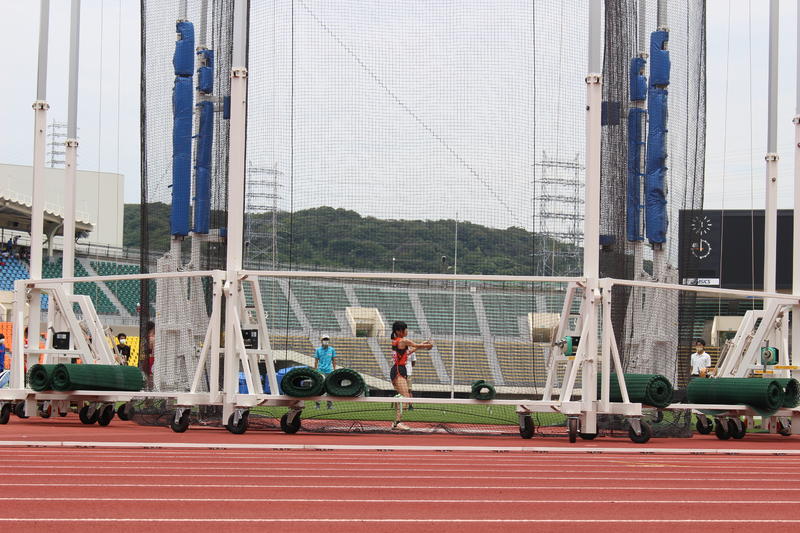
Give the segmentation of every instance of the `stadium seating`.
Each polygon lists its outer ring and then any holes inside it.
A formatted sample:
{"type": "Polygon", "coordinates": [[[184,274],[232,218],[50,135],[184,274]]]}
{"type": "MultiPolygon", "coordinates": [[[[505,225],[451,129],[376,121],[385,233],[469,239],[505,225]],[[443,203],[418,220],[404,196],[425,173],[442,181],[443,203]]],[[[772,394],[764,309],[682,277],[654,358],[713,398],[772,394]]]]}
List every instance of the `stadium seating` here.
{"type": "MultiPolygon", "coordinates": [[[[99,286],[93,282],[77,282],[74,286],[74,293],[78,295],[88,295],[92,300],[98,314],[113,315],[120,314],[116,307],[108,298],[99,286]]],[[[53,261],[43,261],[42,275],[44,279],[62,277],[62,259],[59,258],[53,261]]],[[[88,273],[79,261],[75,260],[74,267],[74,273],[75,277],[87,277],[88,273]]],[[[46,302],[43,302],[43,308],[46,308],[46,302]]]]}
{"type": "Polygon", "coordinates": [[[317,330],[324,330],[330,333],[341,329],[336,316],[336,311],[343,311],[349,305],[348,300],[343,288],[337,285],[299,281],[293,281],[291,285],[291,289],[304,311],[312,327],[317,330]]]}
{"type": "Polygon", "coordinates": [[[366,338],[346,337],[335,337],[331,339],[331,345],[336,349],[337,357],[337,367],[351,368],[365,374],[371,375],[378,378],[386,379],[389,377],[384,375],[370,347],[366,338]]]}
{"type": "Polygon", "coordinates": [[[10,291],[14,290],[14,282],[20,279],[29,279],[29,274],[28,269],[24,263],[18,259],[10,257],[8,258],[0,258],[0,262],[5,263],[0,266],[0,290],[6,291],[10,291]]]}
{"type": "MultiPolygon", "coordinates": [[[[435,335],[451,335],[453,330],[453,294],[442,292],[420,292],[419,297],[431,332],[435,335]]],[[[456,312],[455,331],[457,335],[480,335],[480,328],[473,304],[471,295],[460,293],[456,295],[456,312]]]]}
{"type": "MultiPolygon", "coordinates": [[[[494,382],[483,343],[478,342],[456,341],[455,346],[455,385],[469,385],[476,380],[482,379],[490,382],[494,382]]],[[[452,364],[453,350],[453,343],[449,340],[434,340],[446,369],[450,373],[452,364]]]]}
{"type": "MultiPolygon", "coordinates": [[[[135,314],[137,305],[140,299],[140,282],[132,280],[113,280],[104,282],[111,291],[120,301],[126,310],[131,314],[135,314]]],[[[139,265],[101,261],[92,261],[91,266],[100,276],[121,275],[136,274],[140,273],[140,269],[139,265]]],[[[151,293],[155,295],[154,286],[152,283],[151,293]]]]}
{"type": "Polygon", "coordinates": [[[360,286],[354,288],[360,307],[377,308],[381,314],[386,324],[387,328],[395,321],[401,320],[406,322],[410,331],[415,332],[419,332],[420,328],[407,292],[406,290],[396,290],[378,287],[364,286],[360,286]]]}
{"type": "Polygon", "coordinates": [[[268,327],[280,330],[300,330],[302,327],[294,312],[290,307],[287,300],[280,286],[275,280],[269,279],[261,279],[259,283],[261,292],[262,302],[268,315],[267,319],[268,327]]]}
{"type": "Polygon", "coordinates": [[[544,385],[547,372],[544,355],[549,345],[541,343],[494,342],[498,360],[506,386],[517,386],[521,387],[540,386],[544,385]]]}
{"type": "Polygon", "coordinates": [[[530,313],[535,311],[534,294],[516,294],[512,293],[498,294],[482,294],[482,300],[490,330],[493,335],[507,335],[516,336],[520,335],[519,322],[519,317],[526,317],[530,313]]]}

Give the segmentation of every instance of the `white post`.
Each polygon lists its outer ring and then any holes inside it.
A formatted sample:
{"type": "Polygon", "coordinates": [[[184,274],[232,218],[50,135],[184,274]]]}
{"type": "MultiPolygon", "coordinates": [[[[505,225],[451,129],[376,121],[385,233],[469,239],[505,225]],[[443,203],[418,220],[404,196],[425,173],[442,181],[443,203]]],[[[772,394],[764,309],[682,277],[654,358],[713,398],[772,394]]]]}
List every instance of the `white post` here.
{"type": "MultiPolygon", "coordinates": [[[[65,189],[63,217],[63,277],[70,278],[74,276],[75,222],[77,151],[78,143],[77,134],[78,78],[79,56],[80,12],[81,0],[72,0],[70,31],[69,74],[68,113],[67,135],[65,155],[65,189]]],[[[72,283],[67,283],[64,288],[68,294],[72,294],[72,283]]]]}
{"type": "MultiPolygon", "coordinates": [[[[800,295],[800,33],[797,37],[796,99],[796,114],[793,120],[795,127],[795,148],[794,152],[795,160],[794,178],[793,227],[793,268],[792,289],[793,295],[800,295]]],[[[790,365],[800,364],[800,304],[792,307],[793,321],[792,319],[791,353],[790,365]]],[[[797,27],[800,28],[800,9],[797,9],[797,27]]]]}
{"type": "Polygon", "coordinates": [[[778,155],[777,150],[777,101],[778,79],[778,48],[779,14],[778,0],[770,0],[769,47],[768,107],[768,139],[766,159],[765,229],[764,254],[764,292],[775,292],[776,286],[777,198],[778,155]]]}
{"type": "MultiPolygon", "coordinates": [[[[36,100],[33,104],[35,116],[33,162],[30,249],[30,273],[31,279],[42,279],[42,255],[43,233],[45,145],[46,139],[47,113],[49,106],[46,99],[49,19],[50,4],[49,0],[41,0],[40,9],[39,42],[37,78],[37,93],[36,100]]],[[[37,289],[30,292],[28,324],[28,339],[37,347],[39,341],[41,292],[37,289]]],[[[21,311],[17,317],[21,317],[21,311]]]]}
{"type": "Polygon", "coordinates": [[[233,411],[235,396],[238,392],[238,376],[239,356],[235,340],[240,333],[236,329],[235,315],[239,312],[237,299],[238,295],[236,275],[242,266],[242,255],[244,211],[246,110],[247,86],[247,71],[246,64],[248,0],[235,0],[234,7],[233,53],[231,75],[228,194],[227,249],[226,262],[228,291],[226,300],[225,385],[225,400],[223,404],[223,422],[227,422],[228,418],[233,411]]]}
{"type": "Polygon", "coordinates": [[[590,324],[586,335],[581,338],[581,344],[585,346],[586,358],[582,364],[582,399],[584,412],[582,432],[589,433],[596,433],[596,412],[592,406],[597,398],[597,368],[596,364],[598,347],[597,336],[597,312],[602,312],[597,292],[599,273],[600,199],[601,137],[602,65],[602,51],[603,41],[601,31],[602,0],[591,0],[589,6],[588,73],[585,79],[587,86],[586,140],[586,170],[583,272],[588,284],[584,289],[584,298],[590,299],[591,309],[587,316],[590,324]]]}

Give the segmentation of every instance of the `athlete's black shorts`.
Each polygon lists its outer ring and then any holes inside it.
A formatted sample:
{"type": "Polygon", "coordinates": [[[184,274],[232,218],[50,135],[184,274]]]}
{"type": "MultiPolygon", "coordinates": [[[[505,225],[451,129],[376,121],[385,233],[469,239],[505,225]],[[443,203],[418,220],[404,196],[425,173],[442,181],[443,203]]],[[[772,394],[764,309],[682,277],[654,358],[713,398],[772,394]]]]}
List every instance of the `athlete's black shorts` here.
{"type": "Polygon", "coordinates": [[[390,374],[390,380],[394,381],[398,374],[398,368],[399,370],[399,375],[404,378],[407,378],[407,370],[405,366],[394,365],[391,369],[390,374]]]}

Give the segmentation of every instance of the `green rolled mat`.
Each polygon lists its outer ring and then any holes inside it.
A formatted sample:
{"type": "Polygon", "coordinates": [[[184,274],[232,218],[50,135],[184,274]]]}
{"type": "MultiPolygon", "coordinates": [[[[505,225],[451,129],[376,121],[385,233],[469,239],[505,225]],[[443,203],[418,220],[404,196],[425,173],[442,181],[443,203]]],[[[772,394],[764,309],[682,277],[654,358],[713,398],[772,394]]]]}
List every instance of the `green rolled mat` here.
{"type": "Polygon", "coordinates": [[[144,375],[138,368],[124,365],[76,364],[59,364],[52,372],[52,384],[54,389],[62,391],[73,390],[102,390],[125,391],[141,391],[144,385],[144,375]]]}
{"type": "Polygon", "coordinates": [[[792,378],[777,378],[775,379],[783,389],[784,393],[784,398],[782,407],[787,408],[793,408],[800,405],[800,382],[792,378]]]}
{"type": "MultiPolygon", "coordinates": [[[[666,407],[672,403],[673,389],[672,385],[666,377],[656,374],[631,374],[625,373],[624,377],[630,401],[660,408],[666,407]]],[[[610,377],[610,402],[622,402],[622,397],[616,373],[612,373],[610,377]]],[[[601,376],[598,374],[598,395],[601,390],[601,376]]]]}
{"type": "Polygon", "coordinates": [[[687,399],[689,403],[706,404],[744,404],[756,410],[762,414],[772,414],[784,405],[784,391],[778,380],[761,378],[711,378],[705,379],[699,378],[691,381],[687,388],[687,399]]]}
{"type": "Polygon", "coordinates": [[[495,390],[493,386],[489,383],[484,380],[478,380],[473,382],[471,386],[471,398],[481,400],[492,400],[495,396],[495,390]]]}
{"type": "Polygon", "coordinates": [[[31,388],[35,391],[43,391],[52,389],[52,384],[51,382],[53,370],[59,365],[53,364],[35,364],[28,370],[28,382],[31,388]]]}
{"type": "Polygon", "coordinates": [[[365,382],[362,376],[354,370],[346,368],[340,368],[335,370],[326,377],[324,383],[324,388],[327,393],[332,396],[343,397],[354,397],[359,395],[365,390],[365,382]]]}
{"type": "Polygon", "coordinates": [[[286,373],[281,381],[280,387],[286,395],[296,397],[307,397],[318,396],[322,394],[324,389],[325,376],[316,370],[309,368],[295,368],[286,373]]]}

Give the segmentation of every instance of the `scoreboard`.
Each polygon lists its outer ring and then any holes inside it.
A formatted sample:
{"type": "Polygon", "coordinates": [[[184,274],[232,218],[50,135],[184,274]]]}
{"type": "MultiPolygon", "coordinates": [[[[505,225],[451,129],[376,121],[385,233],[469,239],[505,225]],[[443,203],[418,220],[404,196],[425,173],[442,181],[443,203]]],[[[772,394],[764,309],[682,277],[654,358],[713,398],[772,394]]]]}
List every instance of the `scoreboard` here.
{"type": "MultiPolygon", "coordinates": [[[[764,230],[764,211],[736,210],[682,210],[679,215],[679,275],[681,284],[709,286],[736,289],[763,290],[764,230]]],[[[792,279],[793,210],[779,210],[777,229],[777,260],[776,285],[778,290],[791,290],[792,279]]]]}

